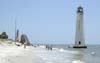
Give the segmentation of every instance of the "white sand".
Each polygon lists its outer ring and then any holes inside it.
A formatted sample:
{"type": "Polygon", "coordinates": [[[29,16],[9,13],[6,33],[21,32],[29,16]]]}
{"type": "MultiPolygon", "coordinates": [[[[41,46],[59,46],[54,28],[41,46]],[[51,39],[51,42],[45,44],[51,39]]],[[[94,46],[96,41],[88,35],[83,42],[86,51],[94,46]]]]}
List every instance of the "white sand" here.
{"type": "Polygon", "coordinates": [[[18,47],[16,46],[0,46],[0,63],[42,63],[40,62],[44,63],[43,60],[34,54],[33,53],[35,48],[33,47],[27,47],[25,50],[23,46],[18,47]]]}

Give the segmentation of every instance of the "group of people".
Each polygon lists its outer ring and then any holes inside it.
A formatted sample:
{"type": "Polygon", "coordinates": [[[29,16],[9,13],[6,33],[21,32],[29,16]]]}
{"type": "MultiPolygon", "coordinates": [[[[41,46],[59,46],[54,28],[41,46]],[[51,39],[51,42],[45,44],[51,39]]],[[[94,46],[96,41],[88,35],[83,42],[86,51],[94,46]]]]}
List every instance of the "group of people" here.
{"type": "Polygon", "coordinates": [[[46,49],[51,50],[52,50],[52,45],[46,45],[46,49]]]}

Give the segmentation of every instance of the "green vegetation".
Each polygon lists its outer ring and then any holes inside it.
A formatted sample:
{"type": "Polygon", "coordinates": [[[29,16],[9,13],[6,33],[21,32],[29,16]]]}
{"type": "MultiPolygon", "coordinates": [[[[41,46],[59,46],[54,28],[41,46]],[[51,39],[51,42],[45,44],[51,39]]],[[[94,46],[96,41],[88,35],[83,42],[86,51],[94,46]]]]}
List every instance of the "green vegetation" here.
{"type": "Polygon", "coordinates": [[[10,46],[15,44],[14,43],[12,40],[6,39],[0,39],[0,45],[5,45],[5,44],[10,46]]]}
{"type": "Polygon", "coordinates": [[[15,42],[11,39],[8,39],[8,34],[7,36],[6,32],[2,32],[0,35],[0,45],[13,45],[14,43],[15,42]]]}
{"type": "Polygon", "coordinates": [[[8,34],[7,36],[6,32],[2,32],[2,34],[0,34],[0,39],[8,39],[8,34]]]}

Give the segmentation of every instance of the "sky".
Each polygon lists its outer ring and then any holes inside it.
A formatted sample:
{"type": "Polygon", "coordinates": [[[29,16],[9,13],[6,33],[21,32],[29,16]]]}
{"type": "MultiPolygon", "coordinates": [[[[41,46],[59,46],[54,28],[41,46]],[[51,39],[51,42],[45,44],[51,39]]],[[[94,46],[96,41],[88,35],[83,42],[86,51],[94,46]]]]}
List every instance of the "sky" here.
{"type": "Polygon", "coordinates": [[[20,35],[22,34],[26,34],[28,37],[31,43],[35,43],[58,44],[74,44],[75,42],[76,20],[77,13],[76,15],[77,7],[82,6],[84,10],[84,30],[85,40],[86,44],[100,44],[100,10],[100,0],[0,0],[0,33],[4,32],[5,31],[9,36],[9,38],[14,39],[15,37],[15,20],[17,24],[17,29],[19,29],[20,35]]]}

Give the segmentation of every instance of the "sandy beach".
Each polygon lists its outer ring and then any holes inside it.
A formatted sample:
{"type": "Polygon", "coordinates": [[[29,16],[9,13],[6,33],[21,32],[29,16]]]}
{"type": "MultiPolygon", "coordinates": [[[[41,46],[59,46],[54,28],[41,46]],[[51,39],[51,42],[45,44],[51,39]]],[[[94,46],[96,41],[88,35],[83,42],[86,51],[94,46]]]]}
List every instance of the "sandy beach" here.
{"type": "Polygon", "coordinates": [[[0,46],[0,63],[31,63],[35,62],[36,63],[40,63],[39,60],[41,61],[43,60],[39,59],[36,55],[35,57],[35,54],[33,54],[33,49],[35,48],[31,47],[26,47],[28,48],[24,49],[23,46],[18,47],[16,46],[0,46]],[[38,58],[38,59],[37,60],[37,58],[38,58]]]}

